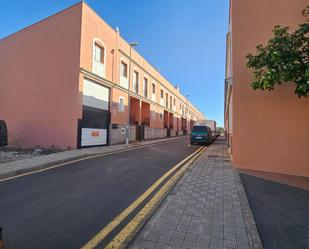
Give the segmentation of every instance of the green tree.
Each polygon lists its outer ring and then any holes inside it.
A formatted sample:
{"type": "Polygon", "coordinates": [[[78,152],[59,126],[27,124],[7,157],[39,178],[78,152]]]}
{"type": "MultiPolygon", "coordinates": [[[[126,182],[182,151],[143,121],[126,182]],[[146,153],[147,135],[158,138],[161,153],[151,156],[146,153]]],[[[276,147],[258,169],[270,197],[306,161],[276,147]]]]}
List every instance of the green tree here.
{"type": "Polygon", "coordinates": [[[281,85],[282,83],[293,82],[295,83],[295,93],[300,97],[307,97],[309,92],[309,17],[309,5],[301,12],[306,19],[306,22],[299,25],[295,31],[289,33],[289,27],[275,26],[273,30],[274,37],[269,40],[266,45],[258,45],[256,55],[249,54],[245,57],[248,59],[247,64],[248,67],[254,69],[254,79],[251,85],[254,90],[258,89],[263,90],[273,90],[276,85],[281,85]]]}
{"type": "Polygon", "coordinates": [[[224,133],[224,128],[222,127],[218,127],[218,131],[221,133],[224,133]]]}

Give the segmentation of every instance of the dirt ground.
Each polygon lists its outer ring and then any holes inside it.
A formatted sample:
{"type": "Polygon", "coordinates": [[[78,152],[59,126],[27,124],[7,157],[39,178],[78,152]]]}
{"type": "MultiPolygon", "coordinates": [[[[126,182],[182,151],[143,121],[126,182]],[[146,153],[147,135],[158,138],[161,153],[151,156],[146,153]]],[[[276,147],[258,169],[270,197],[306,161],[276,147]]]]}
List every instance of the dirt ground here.
{"type": "Polygon", "coordinates": [[[13,161],[25,159],[35,157],[42,155],[45,155],[55,153],[60,151],[60,150],[55,148],[47,149],[39,149],[41,148],[33,149],[17,149],[6,146],[4,147],[0,147],[0,163],[4,163],[13,161]]]}

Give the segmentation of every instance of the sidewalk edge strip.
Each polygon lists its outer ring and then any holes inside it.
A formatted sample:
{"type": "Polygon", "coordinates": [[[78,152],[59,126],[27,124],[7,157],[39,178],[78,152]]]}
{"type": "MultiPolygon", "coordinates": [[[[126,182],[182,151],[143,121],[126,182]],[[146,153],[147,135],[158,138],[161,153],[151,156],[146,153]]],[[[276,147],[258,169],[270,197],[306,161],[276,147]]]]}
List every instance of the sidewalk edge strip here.
{"type": "Polygon", "coordinates": [[[151,199],[140,211],[113,239],[105,248],[110,249],[122,249],[126,248],[131,241],[139,231],[145,223],[151,216],[155,211],[156,209],[162,202],[168,194],[177,183],[187,170],[195,161],[206,149],[206,147],[204,147],[195,155],[165,183],[151,199]]]}
{"type": "Polygon", "coordinates": [[[238,193],[241,204],[241,207],[243,214],[246,227],[249,241],[250,248],[253,249],[263,249],[263,246],[260,237],[250,206],[244,187],[239,174],[237,170],[234,170],[234,176],[236,180],[237,188],[238,193]]]}

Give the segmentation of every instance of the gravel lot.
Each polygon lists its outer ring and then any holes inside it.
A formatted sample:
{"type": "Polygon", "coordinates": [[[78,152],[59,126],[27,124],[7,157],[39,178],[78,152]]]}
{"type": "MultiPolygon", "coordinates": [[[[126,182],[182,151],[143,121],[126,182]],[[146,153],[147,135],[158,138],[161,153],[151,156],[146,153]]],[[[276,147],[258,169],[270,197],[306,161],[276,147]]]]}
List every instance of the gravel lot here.
{"type": "Polygon", "coordinates": [[[43,155],[52,154],[52,153],[61,152],[59,151],[61,150],[52,148],[53,149],[16,149],[9,147],[1,147],[0,150],[0,163],[4,163],[13,161],[26,159],[43,155]]]}

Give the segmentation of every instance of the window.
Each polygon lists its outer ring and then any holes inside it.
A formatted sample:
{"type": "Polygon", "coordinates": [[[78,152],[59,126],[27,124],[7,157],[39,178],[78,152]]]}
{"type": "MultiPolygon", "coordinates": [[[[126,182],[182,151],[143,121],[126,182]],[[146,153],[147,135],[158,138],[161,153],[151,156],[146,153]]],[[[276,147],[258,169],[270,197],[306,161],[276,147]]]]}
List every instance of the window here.
{"type": "Polygon", "coordinates": [[[164,93],[162,89],[161,88],[160,95],[161,98],[160,99],[160,105],[164,106],[164,93]]]}
{"type": "Polygon", "coordinates": [[[155,83],[152,83],[152,89],[151,100],[155,102],[156,102],[156,87],[155,83]]]}
{"type": "Polygon", "coordinates": [[[127,78],[128,74],[128,68],[126,67],[128,67],[126,63],[122,61],[121,60],[120,71],[121,76],[127,78]]]}
{"type": "Polygon", "coordinates": [[[193,126],[192,132],[201,132],[208,133],[208,131],[207,126],[193,126]]]}
{"type": "Polygon", "coordinates": [[[139,73],[136,71],[134,71],[133,82],[133,91],[136,93],[140,92],[139,91],[139,73]]]}
{"type": "Polygon", "coordinates": [[[170,96],[170,109],[172,109],[172,102],[173,104],[172,100],[172,96],[170,96]]]}
{"type": "Polygon", "coordinates": [[[163,121],[163,113],[160,113],[160,121],[163,121]]]}
{"type": "Polygon", "coordinates": [[[119,102],[118,111],[120,112],[124,112],[125,110],[125,98],[123,97],[119,97],[119,102]]]}
{"type": "Polygon", "coordinates": [[[143,85],[143,95],[146,99],[147,98],[148,88],[148,82],[147,78],[144,78],[143,85]]]}
{"type": "Polygon", "coordinates": [[[102,77],[105,77],[105,63],[104,65],[105,59],[105,49],[103,43],[98,41],[98,39],[94,39],[93,43],[92,66],[92,72],[102,77]]]}
{"type": "Polygon", "coordinates": [[[121,58],[120,61],[120,78],[119,76],[120,83],[119,81],[121,87],[128,89],[129,84],[128,65],[124,58],[121,58]]]}
{"type": "Polygon", "coordinates": [[[166,107],[168,107],[168,94],[166,92],[166,107]]]}
{"type": "Polygon", "coordinates": [[[176,111],[176,98],[174,98],[173,105],[173,111],[176,111]]]}
{"type": "Polygon", "coordinates": [[[97,62],[104,63],[104,48],[96,43],[95,42],[94,51],[94,60],[97,62]]]}

